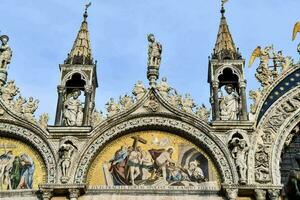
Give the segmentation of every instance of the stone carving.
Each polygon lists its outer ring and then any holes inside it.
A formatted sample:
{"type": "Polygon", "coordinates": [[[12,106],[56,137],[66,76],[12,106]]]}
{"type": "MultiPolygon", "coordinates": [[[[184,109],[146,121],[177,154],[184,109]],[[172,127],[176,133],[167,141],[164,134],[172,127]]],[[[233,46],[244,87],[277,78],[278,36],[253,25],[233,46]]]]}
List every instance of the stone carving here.
{"type": "Polygon", "coordinates": [[[258,200],[266,200],[266,191],[261,189],[255,189],[255,199],[258,200]]]}
{"type": "Polygon", "coordinates": [[[182,98],[181,102],[182,110],[185,112],[189,113],[193,113],[193,108],[197,106],[195,104],[193,100],[193,98],[192,100],[190,94],[186,94],[184,98],[182,98]]]}
{"type": "MultiPolygon", "coordinates": [[[[288,180],[284,187],[284,189],[287,199],[299,199],[300,197],[300,190],[299,186],[300,182],[300,155],[299,153],[293,158],[296,160],[297,164],[298,165],[296,169],[291,170],[289,176],[288,180]]],[[[275,196],[274,199],[276,198],[276,191],[273,192],[275,193],[274,196],[275,196]]],[[[273,195],[273,193],[271,190],[270,195],[273,195]]],[[[278,195],[277,198],[278,200],[278,195]]]]}
{"type": "Polygon", "coordinates": [[[12,55],[12,51],[8,44],[9,38],[9,37],[5,35],[1,35],[3,36],[0,36],[0,40],[2,43],[1,47],[0,48],[0,69],[4,69],[5,70],[7,69],[7,65],[10,64],[12,55]]]}
{"type": "Polygon", "coordinates": [[[234,158],[235,162],[239,177],[239,182],[242,184],[246,184],[247,180],[247,168],[248,170],[247,163],[247,157],[249,149],[249,147],[245,139],[241,139],[237,137],[234,137],[229,143],[231,150],[232,157],[234,158]]]}
{"type": "Polygon", "coordinates": [[[60,179],[62,183],[67,183],[69,180],[69,169],[71,165],[71,160],[75,149],[77,149],[77,148],[73,143],[72,141],[68,140],[63,140],[60,145],[59,150],[59,156],[60,162],[59,162],[61,173],[61,179],[60,179]]]}
{"type": "Polygon", "coordinates": [[[147,101],[144,105],[144,107],[148,109],[149,111],[156,112],[160,109],[159,108],[160,105],[157,100],[153,93],[151,93],[150,96],[149,101],[147,101]]]}
{"type": "Polygon", "coordinates": [[[171,91],[171,87],[169,86],[167,82],[167,78],[165,77],[163,77],[161,82],[156,86],[158,87],[156,87],[159,92],[163,97],[163,98],[168,99],[169,92],[171,91]]]}
{"type": "Polygon", "coordinates": [[[68,190],[69,192],[69,196],[70,200],[78,200],[78,199],[80,195],[80,190],[75,188],[70,189],[68,190]]]}
{"type": "Polygon", "coordinates": [[[18,113],[22,113],[24,104],[26,103],[26,99],[24,98],[20,95],[16,100],[14,104],[14,105],[13,109],[18,113]]]}
{"type": "Polygon", "coordinates": [[[229,188],[224,191],[226,191],[226,195],[228,200],[236,200],[236,199],[238,195],[238,189],[233,189],[229,188]]]}
{"type": "Polygon", "coordinates": [[[196,111],[196,115],[202,120],[208,122],[209,120],[210,113],[210,109],[207,109],[205,105],[203,103],[202,106],[199,106],[196,111]]]}
{"type": "Polygon", "coordinates": [[[39,117],[39,121],[38,122],[40,126],[44,129],[47,129],[49,118],[49,117],[48,113],[44,113],[39,117]]]}
{"type": "Polygon", "coordinates": [[[91,126],[94,127],[95,127],[100,124],[103,120],[103,114],[100,110],[100,112],[96,110],[94,111],[93,112],[91,116],[91,126]]]}
{"type": "Polygon", "coordinates": [[[145,95],[147,91],[144,86],[142,82],[143,81],[138,81],[135,85],[133,90],[132,93],[136,98],[138,102],[144,95],[145,95]]]}
{"type": "Polygon", "coordinates": [[[6,104],[7,106],[11,106],[13,104],[13,100],[15,96],[19,93],[19,89],[15,84],[13,80],[9,80],[5,86],[1,88],[1,96],[3,100],[6,104]]]}
{"type": "Polygon", "coordinates": [[[82,124],[82,120],[83,114],[82,109],[83,111],[83,107],[79,99],[78,99],[81,93],[80,90],[75,90],[69,95],[68,95],[64,103],[63,120],[63,124],[66,126],[81,126],[82,124]]]}
{"type": "Polygon", "coordinates": [[[119,103],[120,101],[121,109],[124,110],[128,110],[134,103],[133,99],[130,95],[129,97],[126,93],[126,95],[122,97],[120,97],[119,103]]]}
{"type": "Polygon", "coordinates": [[[220,116],[221,120],[238,120],[238,116],[240,111],[239,99],[239,95],[235,92],[233,86],[230,84],[226,85],[225,86],[225,90],[227,93],[227,95],[225,96],[221,96],[220,101],[220,116]]]}
{"type": "Polygon", "coordinates": [[[278,51],[276,54],[276,51],[273,50],[273,61],[274,65],[273,68],[274,68],[273,70],[275,74],[277,74],[274,78],[277,78],[278,75],[278,74],[277,68],[281,68],[281,73],[285,72],[288,69],[293,65],[293,60],[290,56],[286,56],[286,58],[283,54],[282,51],[278,51]]]}
{"type": "Polygon", "coordinates": [[[34,115],[34,112],[37,110],[38,106],[39,100],[34,100],[33,97],[29,97],[28,101],[26,101],[25,105],[24,103],[22,114],[23,112],[24,117],[30,121],[34,121],[33,122],[35,121],[34,115]]]}
{"type": "Polygon", "coordinates": [[[255,155],[255,180],[260,183],[267,183],[270,181],[269,160],[269,148],[263,145],[259,145],[258,150],[255,155]]]}
{"type": "Polygon", "coordinates": [[[153,34],[149,34],[148,37],[149,46],[148,49],[148,66],[154,66],[159,67],[160,65],[161,60],[162,46],[159,42],[156,42],[155,37],[153,34]]]}
{"type": "Polygon", "coordinates": [[[107,113],[108,111],[107,116],[108,117],[110,117],[116,114],[120,111],[120,106],[119,104],[115,102],[114,98],[110,98],[110,100],[107,104],[106,102],[107,113]]]}
{"type": "Polygon", "coordinates": [[[174,94],[173,94],[169,97],[170,99],[171,106],[172,105],[175,107],[180,108],[182,103],[181,100],[182,102],[182,96],[178,94],[176,90],[174,90],[174,94]]]}
{"type": "Polygon", "coordinates": [[[269,189],[268,191],[268,195],[270,200],[278,200],[280,195],[280,190],[276,189],[269,189]]]}
{"type": "Polygon", "coordinates": [[[251,113],[255,114],[258,106],[258,104],[260,101],[262,94],[261,90],[259,89],[257,90],[250,90],[249,95],[252,100],[253,100],[253,104],[250,105],[250,109],[251,113]]]}

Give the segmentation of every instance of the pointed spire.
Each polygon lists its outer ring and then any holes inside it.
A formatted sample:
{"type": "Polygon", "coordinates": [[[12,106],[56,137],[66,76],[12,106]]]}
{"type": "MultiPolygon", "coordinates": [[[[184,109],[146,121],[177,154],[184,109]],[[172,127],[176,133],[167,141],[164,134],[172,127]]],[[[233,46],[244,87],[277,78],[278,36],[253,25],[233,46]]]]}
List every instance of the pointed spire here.
{"type": "Polygon", "coordinates": [[[241,57],[240,53],[239,53],[237,48],[236,48],[227,23],[225,15],[225,11],[224,4],[226,1],[222,1],[222,4],[220,12],[221,12],[221,19],[218,33],[217,38],[215,45],[214,51],[212,57],[215,59],[221,59],[219,60],[228,59],[240,59],[241,57]]]}
{"type": "Polygon", "coordinates": [[[85,11],[83,15],[83,20],[79,31],[75,40],[72,48],[70,54],[69,52],[68,57],[65,61],[66,64],[86,64],[88,65],[93,64],[92,52],[91,48],[87,19],[88,15],[87,10],[91,3],[90,3],[85,6],[85,11]]]}

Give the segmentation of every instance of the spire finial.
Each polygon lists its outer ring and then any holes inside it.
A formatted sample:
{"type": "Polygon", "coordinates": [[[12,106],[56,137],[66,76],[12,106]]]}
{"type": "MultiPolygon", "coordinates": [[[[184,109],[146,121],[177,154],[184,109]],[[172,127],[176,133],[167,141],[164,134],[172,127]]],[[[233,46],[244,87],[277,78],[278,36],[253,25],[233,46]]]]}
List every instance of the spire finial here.
{"type": "Polygon", "coordinates": [[[91,2],[89,2],[89,3],[85,5],[85,11],[83,17],[84,17],[84,21],[86,21],[86,19],[88,16],[88,15],[87,11],[90,6],[91,6],[91,2]]]}
{"type": "Polygon", "coordinates": [[[224,5],[228,0],[221,0],[221,12],[223,18],[224,16],[225,10],[224,5]]]}

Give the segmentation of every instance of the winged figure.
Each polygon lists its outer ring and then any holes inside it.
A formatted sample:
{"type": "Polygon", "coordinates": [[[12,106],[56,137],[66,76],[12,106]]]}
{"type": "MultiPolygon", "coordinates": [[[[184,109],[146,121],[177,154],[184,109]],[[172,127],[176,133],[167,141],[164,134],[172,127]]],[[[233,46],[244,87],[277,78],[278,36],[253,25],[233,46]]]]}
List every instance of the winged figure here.
{"type": "Polygon", "coordinates": [[[300,32],[300,22],[296,22],[296,24],[294,26],[292,38],[292,41],[294,41],[296,37],[298,32],[300,32]]]}
{"type": "Polygon", "coordinates": [[[259,46],[257,46],[252,53],[252,54],[249,61],[249,67],[251,67],[254,62],[256,58],[261,56],[261,47],[259,46]]]}

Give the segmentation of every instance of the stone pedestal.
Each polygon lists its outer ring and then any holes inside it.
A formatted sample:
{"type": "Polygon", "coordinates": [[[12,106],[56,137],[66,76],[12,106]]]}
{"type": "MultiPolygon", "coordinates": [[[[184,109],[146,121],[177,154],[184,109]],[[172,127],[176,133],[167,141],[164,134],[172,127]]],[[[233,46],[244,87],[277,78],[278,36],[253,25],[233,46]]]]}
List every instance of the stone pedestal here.
{"type": "Polygon", "coordinates": [[[157,66],[148,66],[147,75],[147,79],[148,77],[150,87],[155,87],[156,85],[156,81],[159,77],[159,67],[157,66]]]}

